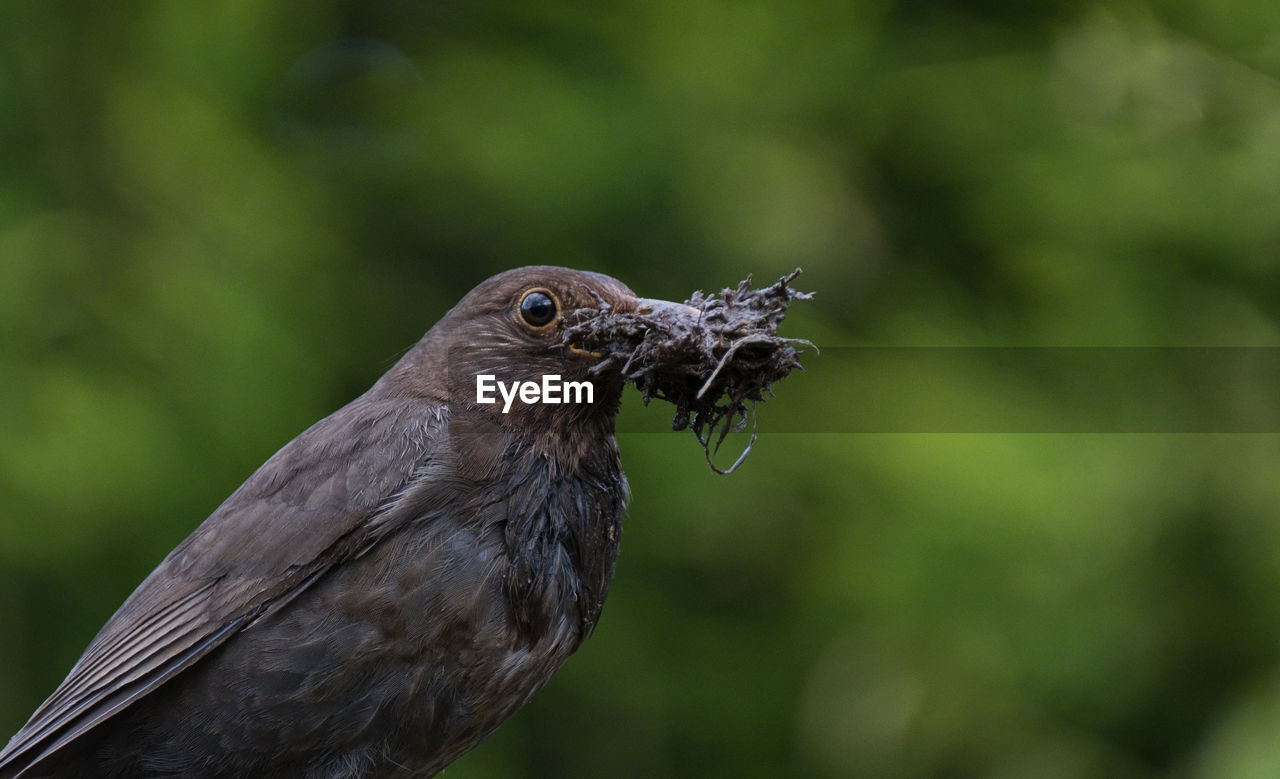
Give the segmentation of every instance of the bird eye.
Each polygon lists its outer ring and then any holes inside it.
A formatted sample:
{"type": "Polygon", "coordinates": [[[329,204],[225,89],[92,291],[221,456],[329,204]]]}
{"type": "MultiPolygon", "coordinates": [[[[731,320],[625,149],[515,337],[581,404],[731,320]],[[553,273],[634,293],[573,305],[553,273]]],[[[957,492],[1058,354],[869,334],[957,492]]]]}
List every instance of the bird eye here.
{"type": "Polygon", "coordinates": [[[525,294],[520,304],[520,314],[525,323],[533,328],[541,328],[547,326],[557,317],[557,304],[548,292],[541,290],[531,290],[525,294]]]}

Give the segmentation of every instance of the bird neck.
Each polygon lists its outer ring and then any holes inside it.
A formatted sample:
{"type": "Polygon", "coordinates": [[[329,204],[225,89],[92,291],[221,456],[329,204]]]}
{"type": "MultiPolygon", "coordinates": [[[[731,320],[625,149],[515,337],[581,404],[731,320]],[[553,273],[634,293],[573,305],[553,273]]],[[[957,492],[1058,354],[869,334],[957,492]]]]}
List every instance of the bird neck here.
{"type": "Polygon", "coordinates": [[[613,432],[613,414],[553,418],[549,423],[508,425],[488,414],[464,409],[450,416],[450,443],[456,459],[457,475],[494,507],[492,516],[500,525],[508,565],[505,584],[516,627],[524,640],[533,643],[557,628],[556,620],[575,614],[574,646],[591,632],[599,616],[614,569],[628,490],[613,432]]]}
{"type": "Polygon", "coordinates": [[[611,434],[580,447],[542,438],[529,438],[518,444],[506,482],[509,491],[504,539],[510,563],[506,585],[519,629],[532,640],[553,628],[557,615],[577,611],[579,641],[591,632],[599,617],[616,562],[623,514],[628,493],[615,440],[611,434]]]}

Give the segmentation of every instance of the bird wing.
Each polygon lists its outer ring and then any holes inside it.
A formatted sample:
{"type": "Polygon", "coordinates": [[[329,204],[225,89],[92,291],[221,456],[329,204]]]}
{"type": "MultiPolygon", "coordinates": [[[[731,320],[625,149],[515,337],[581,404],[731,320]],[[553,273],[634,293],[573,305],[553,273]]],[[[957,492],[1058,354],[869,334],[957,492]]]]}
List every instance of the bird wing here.
{"type": "Polygon", "coordinates": [[[372,391],[304,432],[274,455],[156,568],[98,633],[62,683],[0,752],[0,776],[14,775],[55,752],[175,676],[262,615],[285,604],[333,565],[362,552],[397,525],[395,504],[420,467],[429,461],[447,431],[447,408],[372,396],[372,391]]]}

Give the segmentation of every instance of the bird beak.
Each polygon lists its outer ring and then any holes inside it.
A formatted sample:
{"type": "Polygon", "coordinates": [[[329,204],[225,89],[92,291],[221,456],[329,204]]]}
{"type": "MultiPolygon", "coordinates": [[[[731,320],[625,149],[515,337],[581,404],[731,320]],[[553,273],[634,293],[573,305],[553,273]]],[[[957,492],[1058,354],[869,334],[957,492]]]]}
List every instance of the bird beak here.
{"type": "Polygon", "coordinates": [[[701,310],[684,304],[655,299],[639,298],[637,302],[637,312],[642,315],[650,316],[668,325],[679,323],[687,327],[692,327],[700,321],[702,314],[701,310]]]}
{"type": "MultiPolygon", "coordinates": [[[[649,298],[637,298],[636,303],[636,313],[645,318],[645,328],[667,333],[686,333],[698,327],[702,319],[703,312],[699,309],[684,304],[649,298]]],[[[568,347],[571,353],[582,357],[601,358],[606,356],[605,352],[584,349],[575,343],[570,343],[568,347]]]]}

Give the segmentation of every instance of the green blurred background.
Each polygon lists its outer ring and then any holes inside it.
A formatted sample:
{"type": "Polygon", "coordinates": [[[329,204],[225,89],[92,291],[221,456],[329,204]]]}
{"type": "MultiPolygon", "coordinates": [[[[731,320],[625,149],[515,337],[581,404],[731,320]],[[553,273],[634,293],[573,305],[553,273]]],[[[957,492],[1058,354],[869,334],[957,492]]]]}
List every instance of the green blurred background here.
{"type": "MultiPolygon", "coordinates": [[[[1123,434],[1102,425],[1059,424],[1052,382],[965,366],[883,392],[875,412],[904,421],[1008,398],[1035,433],[876,430],[850,393],[869,377],[843,356],[856,346],[1280,346],[1280,4],[1243,0],[1095,2],[534,2],[6,2],[0,9],[0,739],[17,729],[134,585],[265,458],[302,429],[362,391],[471,286],[496,271],[536,262],[608,271],[644,295],[670,298],[805,267],[799,287],[819,291],[783,328],[825,347],[761,409],[757,450],[736,475],[715,476],[689,434],[629,432],[619,438],[634,495],[617,576],[599,630],[533,703],[447,773],[452,777],[739,776],[1280,777],[1280,438],[1271,433],[1123,434]]],[[[1195,403],[1184,374],[1156,360],[1124,402],[1195,403]]],[[[629,394],[623,429],[660,430],[671,409],[629,394]]],[[[1221,376],[1209,382],[1261,415],[1278,400],[1221,376]]]]}

